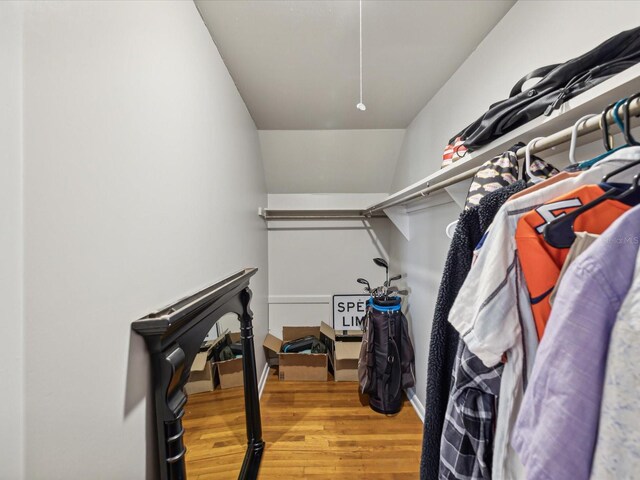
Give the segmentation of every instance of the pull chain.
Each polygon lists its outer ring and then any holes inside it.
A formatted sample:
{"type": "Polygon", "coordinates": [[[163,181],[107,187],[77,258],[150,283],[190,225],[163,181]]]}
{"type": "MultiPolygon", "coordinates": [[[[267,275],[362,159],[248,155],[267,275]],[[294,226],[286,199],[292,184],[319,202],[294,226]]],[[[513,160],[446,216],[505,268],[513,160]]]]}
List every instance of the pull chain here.
{"type": "Polygon", "coordinates": [[[362,0],[359,0],[359,57],[360,91],[360,101],[356,107],[361,111],[365,111],[366,107],[363,102],[363,84],[362,49],[362,0]]]}

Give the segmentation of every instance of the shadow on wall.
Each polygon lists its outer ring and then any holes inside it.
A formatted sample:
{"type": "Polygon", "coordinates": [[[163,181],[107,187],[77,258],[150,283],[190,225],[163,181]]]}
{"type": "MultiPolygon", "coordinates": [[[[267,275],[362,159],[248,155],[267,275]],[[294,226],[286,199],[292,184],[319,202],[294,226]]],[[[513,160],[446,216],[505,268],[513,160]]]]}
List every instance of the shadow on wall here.
{"type": "Polygon", "coordinates": [[[145,451],[146,455],[145,478],[151,480],[159,478],[158,466],[157,437],[155,427],[155,416],[154,395],[152,387],[149,357],[144,339],[130,329],[130,336],[124,404],[124,418],[126,419],[141,402],[145,401],[145,451]]]}
{"type": "Polygon", "coordinates": [[[382,218],[378,219],[372,217],[371,219],[362,221],[363,225],[367,232],[375,249],[378,253],[378,256],[388,260],[390,249],[390,236],[388,233],[388,229],[393,227],[390,220],[382,218]]]}

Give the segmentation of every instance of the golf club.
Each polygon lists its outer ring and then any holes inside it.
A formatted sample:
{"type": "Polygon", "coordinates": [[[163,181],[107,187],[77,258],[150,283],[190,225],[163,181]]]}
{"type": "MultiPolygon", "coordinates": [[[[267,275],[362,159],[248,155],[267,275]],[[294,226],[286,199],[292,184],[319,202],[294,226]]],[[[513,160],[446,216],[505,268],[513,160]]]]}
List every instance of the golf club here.
{"type": "Polygon", "coordinates": [[[388,294],[405,295],[409,294],[407,290],[399,290],[397,286],[390,286],[387,291],[388,294]]]}
{"type": "Polygon", "coordinates": [[[358,278],[357,281],[357,282],[361,284],[366,285],[366,291],[369,293],[371,293],[371,288],[369,283],[366,279],[362,278],[358,278]]]}
{"type": "Polygon", "coordinates": [[[373,259],[374,263],[379,266],[385,268],[386,274],[385,288],[388,285],[389,281],[389,267],[388,263],[385,259],[381,258],[378,257],[373,259]]]}
{"type": "Polygon", "coordinates": [[[391,282],[394,281],[398,280],[402,278],[402,274],[397,274],[399,275],[395,275],[390,278],[389,278],[388,282],[385,282],[385,286],[389,287],[391,282]]]}

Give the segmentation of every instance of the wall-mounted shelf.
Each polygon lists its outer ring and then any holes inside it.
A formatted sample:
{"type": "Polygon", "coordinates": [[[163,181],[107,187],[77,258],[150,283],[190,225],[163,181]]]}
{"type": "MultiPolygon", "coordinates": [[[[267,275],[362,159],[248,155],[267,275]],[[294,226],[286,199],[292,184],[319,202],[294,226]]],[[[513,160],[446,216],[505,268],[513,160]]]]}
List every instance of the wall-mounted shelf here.
{"type": "MultiPolygon", "coordinates": [[[[557,135],[560,141],[556,145],[568,141],[559,134],[558,130],[570,127],[581,117],[590,113],[599,113],[608,105],[620,99],[640,91],[640,63],[620,73],[566,102],[550,116],[541,116],[506,134],[477,151],[469,153],[462,159],[434,173],[391,195],[387,199],[365,208],[365,213],[373,213],[394,206],[405,205],[411,202],[423,201],[433,193],[472,177],[482,164],[493,157],[502,153],[519,141],[527,142],[535,137],[544,137],[557,135]]],[[[550,145],[541,143],[531,150],[534,154],[549,149],[550,145]]]]}

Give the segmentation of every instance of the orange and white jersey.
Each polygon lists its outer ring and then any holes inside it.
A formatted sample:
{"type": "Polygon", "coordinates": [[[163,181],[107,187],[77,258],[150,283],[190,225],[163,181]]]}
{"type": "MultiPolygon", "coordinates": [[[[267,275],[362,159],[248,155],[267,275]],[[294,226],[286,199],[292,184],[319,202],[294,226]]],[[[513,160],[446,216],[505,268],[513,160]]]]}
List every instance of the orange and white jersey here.
{"type": "MultiPolygon", "coordinates": [[[[606,190],[602,186],[593,184],[582,186],[541,205],[520,218],[515,235],[520,262],[529,293],[531,307],[534,317],[539,338],[542,338],[543,332],[551,312],[550,296],[558,280],[560,272],[570,249],[553,247],[546,242],[543,235],[546,226],[555,219],[588,203],[604,194],[606,190]]],[[[574,223],[574,231],[587,232],[599,235],[631,206],[615,200],[607,200],[577,216],[574,223]]]]}

